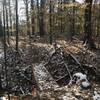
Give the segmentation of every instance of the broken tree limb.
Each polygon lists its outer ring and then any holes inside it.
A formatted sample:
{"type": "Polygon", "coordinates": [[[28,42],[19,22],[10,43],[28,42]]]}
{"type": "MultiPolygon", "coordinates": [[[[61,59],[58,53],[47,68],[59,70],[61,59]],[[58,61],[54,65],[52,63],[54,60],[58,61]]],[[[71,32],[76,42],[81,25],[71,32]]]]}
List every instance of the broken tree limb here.
{"type": "Polygon", "coordinates": [[[35,87],[32,87],[36,89],[36,92],[38,100],[40,100],[40,94],[39,96],[40,89],[39,84],[36,77],[35,76],[34,69],[35,65],[33,64],[32,63],[33,68],[32,66],[33,78],[33,79],[35,83],[35,87]]]}
{"type": "Polygon", "coordinates": [[[73,54],[69,52],[69,54],[74,61],[80,66],[81,66],[81,64],[78,60],[73,54]]]}
{"type": "Polygon", "coordinates": [[[20,85],[20,89],[23,95],[25,95],[25,94],[21,86],[20,85]]]}
{"type": "Polygon", "coordinates": [[[64,63],[65,66],[67,70],[71,80],[72,80],[72,77],[68,67],[66,63],[64,63]]]}

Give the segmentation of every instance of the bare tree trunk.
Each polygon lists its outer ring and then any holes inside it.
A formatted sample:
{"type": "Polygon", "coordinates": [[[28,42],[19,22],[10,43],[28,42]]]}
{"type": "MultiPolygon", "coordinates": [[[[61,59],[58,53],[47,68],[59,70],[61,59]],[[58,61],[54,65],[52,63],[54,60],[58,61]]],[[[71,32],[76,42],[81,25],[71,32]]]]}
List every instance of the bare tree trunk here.
{"type": "Polygon", "coordinates": [[[0,93],[3,89],[2,86],[1,75],[0,76],[0,93]]]}
{"type": "Polygon", "coordinates": [[[27,33],[29,36],[30,37],[31,37],[30,30],[30,25],[29,18],[28,5],[28,0],[25,0],[26,10],[26,15],[27,27],[27,33]]]}
{"type": "Polygon", "coordinates": [[[86,35],[86,38],[89,39],[90,39],[92,34],[91,29],[91,12],[92,4],[92,0],[86,0],[86,4],[85,13],[84,19],[85,18],[84,31],[86,35]]]}
{"type": "Polygon", "coordinates": [[[40,13],[40,24],[39,22],[40,26],[40,36],[44,36],[45,34],[45,27],[44,18],[45,6],[45,1],[47,0],[41,0],[41,3],[40,8],[41,6],[40,13]]]}
{"type": "Polygon", "coordinates": [[[5,64],[4,62],[5,66],[6,78],[6,84],[7,82],[7,70],[6,66],[7,68],[6,63],[7,62],[6,55],[6,48],[7,50],[6,41],[6,30],[5,32],[6,28],[6,24],[5,21],[6,23],[5,18],[6,15],[5,14],[6,8],[5,10],[5,5],[6,1],[4,1],[3,4],[3,35],[4,47],[4,56],[5,64]]]}
{"type": "Polygon", "coordinates": [[[6,7],[6,0],[4,0],[3,5],[3,24],[4,30],[3,28],[3,33],[4,47],[4,60],[5,70],[5,74],[6,78],[5,76],[6,80],[6,89],[8,93],[8,100],[10,100],[10,97],[8,89],[8,80],[7,77],[8,79],[7,72],[8,74],[7,67],[7,56],[6,49],[7,51],[6,40],[6,33],[5,28],[6,30],[5,24],[6,26],[5,22],[5,18],[6,14],[5,16],[6,9],[5,5],[6,7]]]}
{"type": "Polygon", "coordinates": [[[0,13],[0,37],[2,41],[3,31],[2,20],[2,15],[0,13]]]}
{"type": "Polygon", "coordinates": [[[7,39],[8,45],[9,43],[9,31],[8,18],[8,14],[7,3],[5,7],[6,13],[6,27],[7,39]]]}
{"type": "MultiPolygon", "coordinates": [[[[63,31],[63,27],[62,23],[63,19],[62,18],[62,14],[61,17],[61,26],[60,24],[61,28],[61,34],[63,31]]],[[[62,5],[63,3],[62,2],[64,1],[61,0],[61,13],[62,11],[62,5]]]]}
{"type": "Polygon", "coordinates": [[[31,15],[31,19],[32,31],[32,35],[34,35],[35,28],[35,24],[34,21],[35,23],[34,16],[34,0],[31,0],[31,13],[32,11],[31,15]]]}
{"type": "MultiPolygon", "coordinates": [[[[1,15],[0,16],[0,33],[1,35],[0,36],[2,37],[2,34],[1,33],[3,32],[2,28],[2,24],[1,15]]],[[[1,75],[0,73],[0,90],[2,91],[3,90],[2,86],[1,75]]],[[[1,38],[1,42],[3,42],[2,39],[3,38],[1,38]]],[[[2,68],[3,70],[3,67],[2,68]]]]}
{"type": "Polygon", "coordinates": [[[93,40],[92,35],[91,22],[92,10],[91,12],[92,4],[93,0],[85,0],[86,4],[85,13],[84,17],[85,21],[84,26],[84,33],[85,33],[83,45],[85,43],[89,45],[87,45],[90,49],[95,48],[96,48],[96,47],[93,40]]]}
{"type": "Polygon", "coordinates": [[[19,31],[18,22],[18,0],[15,1],[16,7],[16,51],[18,51],[18,46],[19,36],[18,29],[19,31]]]}
{"type": "Polygon", "coordinates": [[[10,31],[12,37],[12,20],[11,7],[11,0],[9,0],[9,14],[10,26],[10,31]]]}
{"type": "Polygon", "coordinates": [[[49,18],[50,24],[50,32],[49,36],[50,44],[52,45],[53,40],[52,33],[52,1],[50,0],[50,9],[49,7],[50,11],[49,9],[50,16],[50,20],[49,18]]]}
{"type": "Polygon", "coordinates": [[[40,34],[40,21],[39,14],[40,16],[39,4],[39,0],[37,0],[37,27],[40,34]]]}
{"type": "Polygon", "coordinates": [[[73,0],[73,9],[72,10],[73,14],[72,17],[73,15],[72,22],[72,28],[71,37],[71,41],[73,41],[73,37],[75,34],[75,7],[74,6],[75,0],[73,0]]]}

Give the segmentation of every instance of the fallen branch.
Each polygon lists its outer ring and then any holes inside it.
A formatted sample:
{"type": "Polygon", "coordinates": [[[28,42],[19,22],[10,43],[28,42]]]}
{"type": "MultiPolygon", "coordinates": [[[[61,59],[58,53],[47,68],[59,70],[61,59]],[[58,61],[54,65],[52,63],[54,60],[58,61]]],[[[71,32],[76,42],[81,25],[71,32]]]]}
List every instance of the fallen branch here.
{"type": "Polygon", "coordinates": [[[21,86],[20,85],[20,89],[23,95],[25,95],[25,94],[21,86]]]}
{"type": "Polygon", "coordinates": [[[73,54],[69,53],[69,54],[74,61],[80,66],[81,66],[81,64],[78,60],[73,54]]]}

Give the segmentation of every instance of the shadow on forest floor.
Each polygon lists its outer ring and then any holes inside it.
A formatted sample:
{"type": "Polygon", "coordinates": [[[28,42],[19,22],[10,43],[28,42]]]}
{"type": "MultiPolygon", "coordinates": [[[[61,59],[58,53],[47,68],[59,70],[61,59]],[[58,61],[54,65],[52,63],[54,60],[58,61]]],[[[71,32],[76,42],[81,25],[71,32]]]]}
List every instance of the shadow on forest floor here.
{"type": "MultiPolygon", "coordinates": [[[[37,79],[40,89],[41,92],[40,95],[42,99],[43,100],[53,100],[51,99],[58,100],[74,100],[85,99],[92,100],[95,95],[95,91],[98,95],[100,93],[100,89],[99,84],[95,83],[100,79],[100,51],[91,51],[86,48],[83,46],[81,41],[77,40],[76,40],[72,42],[68,42],[64,40],[56,40],[56,45],[58,49],[61,48],[60,50],[63,50],[65,56],[66,54],[67,58],[69,54],[74,60],[77,59],[76,62],[82,64],[85,68],[85,72],[86,70],[88,71],[84,73],[87,75],[87,78],[93,79],[93,76],[96,76],[95,81],[91,80],[89,80],[90,84],[91,84],[91,88],[84,90],[80,85],[82,82],[78,84],[71,85],[67,85],[60,87],[58,85],[52,75],[53,75],[48,68],[44,66],[44,65],[48,63],[50,66],[54,66],[56,69],[60,69],[61,73],[62,73],[61,69],[60,68],[64,65],[60,65],[61,61],[60,61],[62,58],[60,57],[62,52],[62,51],[56,55],[54,56],[53,60],[51,59],[50,61],[50,57],[56,52],[55,49],[55,43],[52,44],[54,45],[50,45],[45,39],[37,37],[38,38],[32,39],[31,48],[30,50],[30,46],[28,43],[28,39],[26,38],[20,38],[19,44],[20,50],[26,57],[26,67],[28,63],[29,66],[31,62],[35,67],[34,66],[35,71],[35,75],[37,79]],[[54,60],[55,58],[55,62],[53,62],[54,60]],[[59,66],[61,67],[56,67],[59,66]],[[60,62],[59,64],[59,60],[60,62]],[[57,66],[56,64],[57,62],[57,66]],[[51,64],[52,63],[54,64],[51,64]],[[51,73],[48,73],[49,72],[51,73]],[[89,72],[91,73],[88,73],[89,72]],[[96,75],[93,75],[94,74],[96,75]]],[[[11,38],[10,45],[10,46],[14,48],[15,46],[15,38],[11,38]]],[[[75,69],[75,64],[70,65],[68,62],[64,62],[71,66],[71,68],[75,69]]],[[[72,58],[69,58],[70,62],[72,58]]],[[[51,69],[53,70],[51,71],[57,71],[55,70],[51,69]]],[[[70,68],[69,72],[71,70],[70,68]]],[[[66,77],[65,80],[67,80],[66,77]]],[[[73,76],[72,73],[71,75],[73,76]]],[[[78,70],[77,72],[79,72],[78,70]]]]}

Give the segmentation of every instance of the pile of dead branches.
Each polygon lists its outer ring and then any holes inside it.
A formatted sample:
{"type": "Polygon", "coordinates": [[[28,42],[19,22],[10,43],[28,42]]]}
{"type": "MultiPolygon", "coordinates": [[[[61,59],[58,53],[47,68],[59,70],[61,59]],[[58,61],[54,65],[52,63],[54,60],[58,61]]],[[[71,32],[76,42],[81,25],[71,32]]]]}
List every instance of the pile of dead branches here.
{"type": "Polygon", "coordinates": [[[90,78],[92,79],[94,74],[94,76],[96,75],[95,71],[96,70],[91,67],[87,65],[82,63],[78,60],[76,56],[70,52],[66,52],[63,48],[57,48],[53,54],[51,56],[48,61],[45,65],[46,68],[50,73],[55,80],[60,86],[67,85],[70,81],[71,79],[72,81],[72,77],[75,73],[79,72],[87,74],[89,77],[90,78]],[[92,76],[92,77],[89,76],[93,75],[92,76]]]}
{"type": "Polygon", "coordinates": [[[7,48],[6,54],[7,52],[6,61],[6,66],[5,63],[4,57],[1,57],[0,60],[1,67],[0,69],[1,77],[2,87],[4,88],[8,87],[7,88],[9,91],[14,93],[18,95],[21,94],[27,94],[31,93],[33,85],[34,85],[34,83],[32,79],[32,72],[31,63],[28,63],[31,61],[27,59],[27,55],[26,55],[21,51],[19,49],[19,52],[16,52],[14,49],[10,48],[8,50],[7,48]]]}

